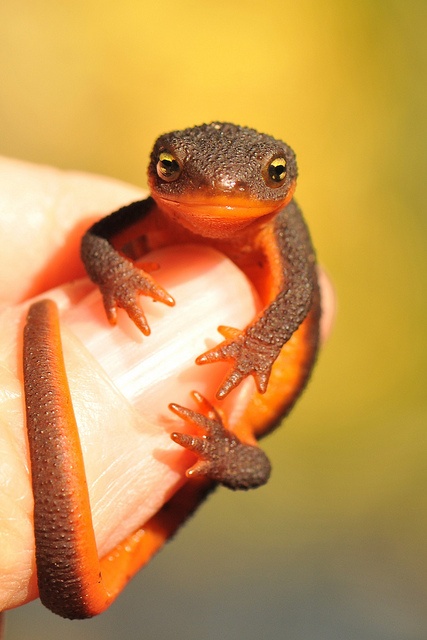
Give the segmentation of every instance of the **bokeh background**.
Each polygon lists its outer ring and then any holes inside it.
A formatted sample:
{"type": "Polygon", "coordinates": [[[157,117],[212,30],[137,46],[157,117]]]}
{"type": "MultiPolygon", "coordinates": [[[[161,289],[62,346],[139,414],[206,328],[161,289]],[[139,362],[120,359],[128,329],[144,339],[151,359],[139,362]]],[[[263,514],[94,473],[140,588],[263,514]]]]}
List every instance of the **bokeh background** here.
{"type": "Polygon", "coordinates": [[[427,46],[427,3],[423,0],[301,0],[294,2],[182,0],[178,2],[76,0],[62,3],[51,0],[2,0],[0,7],[0,153],[28,160],[101,173],[144,186],[146,162],[153,140],[161,132],[217,119],[246,124],[286,140],[298,152],[300,177],[297,194],[311,228],[320,259],[334,279],[339,302],[335,333],[323,352],[308,391],[283,427],[264,443],[275,467],[269,486],[242,496],[221,489],[168,547],[138,577],[106,615],[89,622],[64,622],[35,603],[8,615],[8,640],[143,638],[185,640],[287,639],[292,640],[425,640],[427,636],[427,593],[426,310],[427,46]]]}

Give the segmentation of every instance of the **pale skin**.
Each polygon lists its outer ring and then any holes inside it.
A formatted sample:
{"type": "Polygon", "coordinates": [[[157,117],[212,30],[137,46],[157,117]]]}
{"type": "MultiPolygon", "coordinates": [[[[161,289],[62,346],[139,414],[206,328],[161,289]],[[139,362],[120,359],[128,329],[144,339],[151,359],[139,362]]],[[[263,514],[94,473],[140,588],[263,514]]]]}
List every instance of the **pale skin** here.
{"type": "MultiPolygon", "coordinates": [[[[182,423],[166,409],[170,401],[192,407],[189,393],[193,388],[212,398],[224,372],[223,365],[195,367],[193,360],[206,347],[221,341],[215,327],[221,324],[244,327],[255,312],[257,302],[245,278],[228,260],[213,252],[170,249],[164,254],[148,259],[160,261],[161,267],[156,276],[178,302],[173,309],[143,300],[152,331],[150,338],[141,338],[121,313],[118,327],[112,329],[105,320],[98,294],[86,279],[70,284],[71,279],[84,277],[78,249],[82,233],[95,220],[125,204],[144,196],[141,190],[112,180],[0,159],[0,236],[2,243],[0,278],[0,377],[0,610],[18,606],[36,597],[32,519],[32,500],[22,406],[21,333],[30,298],[42,294],[56,301],[60,308],[66,366],[81,436],[98,547],[101,553],[105,553],[154,513],[184,480],[186,470],[193,461],[192,456],[170,440],[169,433],[175,429],[182,430],[182,423]],[[203,296],[204,313],[195,321],[194,310],[187,302],[203,296]],[[168,350],[169,342],[177,351],[168,359],[167,351],[159,354],[159,345],[168,350]],[[172,363],[155,378],[151,372],[165,366],[165,361],[172,363]],[[236,289],[242,293],[234,304],[236,289]]],[[[253,388],[253,380],[248,380],[222,403],[232,420],[253,388]]],[[[328,333],[333,319],[333,293],[328,280],[321,276],[323,308],[322,333],[328,333]]]]}

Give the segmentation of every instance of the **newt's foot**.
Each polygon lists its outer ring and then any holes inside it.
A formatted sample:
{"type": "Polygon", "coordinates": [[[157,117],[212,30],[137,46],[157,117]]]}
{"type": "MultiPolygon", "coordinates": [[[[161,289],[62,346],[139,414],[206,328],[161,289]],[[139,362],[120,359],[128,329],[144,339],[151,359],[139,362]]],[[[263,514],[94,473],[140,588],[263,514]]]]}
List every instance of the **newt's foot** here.
{"type": "Polygon", "coordinates": [[[117,320],[117,307],[123,308],[134,323],[144,335],[150,335],[150,329],[145,316],[139,304],[138,295],[145,295],[151,297],[153,300],[162,302],[170,306],[175,304],[174,299],[169,295],[167,291],[160,286],[150,274],[134,266],[128,260],[123,260],[110,279],[106,282],[99,285],[102,294],[105,309],[108,319],[111,324],[116,324],[117,320]]]}
{"type": "Polygon", "coordinates": [[[224,427],[221,417],[212,405],[197,392],[193,392],[193,396],[199,405],[201,413],[196,412],[173,403],[168,406],[178,416],[202,429],[205,433],[201,436],[194,436],[176,432],[171,434],[171,438],[177,443],[195,453],[199,456],[200,460],[186,472],[188,477],[203,475],[232,489],[248,489],[257,487],[266,483],[270,475],[271,465],[265,453],[259,447],[242,443],[234,434],[224,427]]]}
{"type": "Polygon", "coordinates": [[[196,360],[196,364],[204,364],[230,360],[234,361],[234,366],[220,387],[216,395],[217,399],[222,399],[242,381],[251,374],[254,378],[259,393],[264,393],[267,388],[272,366],[280,351],[267,343],[261,342],[254,337],[247,334],[247,332],[229,327],[222,326],[217,329],[226,340],[201,355],[196,360]]]}

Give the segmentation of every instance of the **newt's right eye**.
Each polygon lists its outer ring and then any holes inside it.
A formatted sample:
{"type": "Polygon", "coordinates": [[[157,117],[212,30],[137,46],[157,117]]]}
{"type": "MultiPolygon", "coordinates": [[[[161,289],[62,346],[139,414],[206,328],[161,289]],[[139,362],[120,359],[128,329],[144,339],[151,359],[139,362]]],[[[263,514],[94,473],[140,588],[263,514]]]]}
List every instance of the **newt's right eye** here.
{"type": "Polygon", "coordinates": [[[287,175],[286,160],[285,158],[280,156],[275,158],[271,161],[269,163],[265,169],[264,178],[268,186],[275,188],[280,187],[285,181],[287,175]]]}
{"type": "Polygon", "coordinates": [[[159,153],[158,160],[156,167],[158,176],[163,180],[167,182],[171,182],[177,179],[180,174],[182,169],[178,161],[173,154],[167,151],[163,151],[159,153]]]}

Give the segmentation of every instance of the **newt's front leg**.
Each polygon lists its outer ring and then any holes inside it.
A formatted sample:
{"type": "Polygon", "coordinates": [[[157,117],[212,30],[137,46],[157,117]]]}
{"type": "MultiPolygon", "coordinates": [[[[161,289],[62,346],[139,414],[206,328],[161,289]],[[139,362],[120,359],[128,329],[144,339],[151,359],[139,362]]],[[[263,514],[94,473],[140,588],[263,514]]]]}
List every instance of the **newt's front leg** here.
{"type": "Polygon", "coordinates": [[[150,330],[143,311],[138,301],[138,295],[145,295],[172,307],[175,303],[174,299],[156,281],[145,269],[136,267],[130,260],[119,253],[114,247],[112,243],[114,237],[121,233],[122,238],[127,229],[131,229],[145,221],[150,215],[154,206],[153,200],[149,198],[144,201],[136,202],[122,208],[94,224],[85,234],[82,240],[81,251],[81,256],[91,280],[98,285],[102,295],[107,318],[112,325],[117,323],[117,307],[123,308],[135,324],[144,335],[150,335],[150,330]]]}
{"type": "Polygon", "coordinates": [[[270,264],[265,274],[266,290],[260,292],[270,298],[269,304],[250,325],[242,331],[229,327],[218,327],[225,340],[196,359],[197,364],[204,364],[227,360],[233,361],[232,368],[216,394],[219,399],[223,398],[243,380],[250,375],[254,377],[258,391],[262,394],[266,391],[272,367],[282,349],[305,319],[316,298],[317,288],[317,279],[315,255],[307,229],[298,206],[293,201],[279,213],[271,224],[263,230],[260,241],[264,246],[264,252],[270,264]]]}

